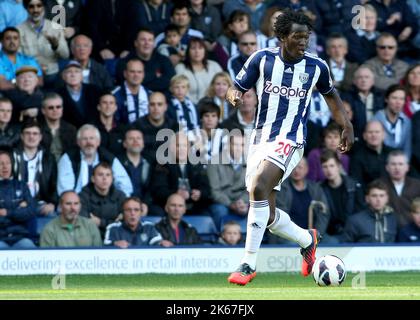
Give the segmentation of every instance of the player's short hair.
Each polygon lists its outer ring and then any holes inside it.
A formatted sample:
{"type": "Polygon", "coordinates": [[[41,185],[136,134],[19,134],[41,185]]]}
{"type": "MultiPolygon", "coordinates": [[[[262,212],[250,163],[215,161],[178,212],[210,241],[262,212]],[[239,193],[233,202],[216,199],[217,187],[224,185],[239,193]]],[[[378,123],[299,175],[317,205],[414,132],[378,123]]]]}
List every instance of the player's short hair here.
{"type": "Polygon", "coordinates": [[[420,197],[417,197],[413,199],[411,203],[410,210],[413,213],[418,213],[416,212],[420,211],[420,197]]]}
{"type": "Polygon", "coordinates": [[[378,179],[374,180],[367,185],[365,194],[367,195],[369,194],[371,190],[375,189],[379,189],[380,190],[386,191],[387,195],[389,195],[389,192],[388,187],[385,182],[382,181],[378,179]]]}
{"type": "Polygon", "coordinates": [[[179,83],[186,83],[189,88],[189,78],[182,74],[180,74],[172,77],[170,81],[170,87],[171,87],[179,83]]]}
{"type": "Polygon", "coordinates": [[[200,118],[201,118],[207,113],[216,113],[218,118],[220,118],[220,109],[212,100],[208,99],[205,99],[199,103],[198,107],[200,114],[200,118]]]}
{"type": "Polygon", "coordinates": [[[321,154],[320,160],[321,164],[322,164],[330,160],[331,159],[335,160],[335,161],[339,166],[341,162],[338,157],[337,152],[332,150],[326,149],[321,154]]]}
{"type": "Polygon", "coordinates": [[[279,39],[287,37],[290,34],[293,24],[306,25],[310,31],[314,29],[313,25],[309,17],[304,14],[305,13],[300,12],[296,12],[290,9],[286,9],[282,14],[278,16],[274,26],[275,33],[278,38],[279,39]]]}

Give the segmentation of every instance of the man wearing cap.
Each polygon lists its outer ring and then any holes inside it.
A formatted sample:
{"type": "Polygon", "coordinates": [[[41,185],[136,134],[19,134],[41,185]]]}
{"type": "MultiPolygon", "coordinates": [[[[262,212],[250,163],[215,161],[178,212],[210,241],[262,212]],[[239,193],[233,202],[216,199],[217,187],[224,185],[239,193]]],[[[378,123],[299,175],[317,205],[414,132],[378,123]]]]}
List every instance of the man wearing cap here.
{"type": "Polygon", "coordinates": [[[37,75],[38,69],[32,66],[23,66],[16,71],[16,88],[10,90],[4,91],[4,95],[9,98],[12,102],[14,109],[12,120],[14,122],[22,121],[26,118],[37,118],[39,109],[40,109],[43,97],[43,92],[38,88],[39,80],[37,75]]]}
{"type": "Polygon", "coordinates": [[[20,37],[19,30],[13,27],[7,27],[0,35],[2,48],[0,52],[0,90],[6,90],[14,88],[14,85],[16,81],[15,74],[18,69],[23,66],[31,66],[36,68],[40,83],[42,82],[42,72],[41,68],[35,59],[18,52],[20,47],[20,37]]]}
{"type": "Polygon", "coordinates": [[[44,80],[47,87],[53,86],[59,71],[58,60],[69,58],[69,49],[64,34],[63,27],[45,18],[45,6],[43,0],[23,0],[23,4],[29,15],[28,20],[16,27],[19,29],[22,49],[23,53],[34,57],[41,65],[44,72],[44,80]]]}
{"type": "Polygon", "coordinates": [[[64,81],[64,86],[56,91],[63,99],[64,113],[62,118],[78,128],[87,123],[92,123],[98,116],[97,106],[99,101],[100,93],[99,88],[91,84],[83,84],[83,69],[80,63],[74,60],[70,60],[63,69],[62,73],[62,77],[64,81]]]}

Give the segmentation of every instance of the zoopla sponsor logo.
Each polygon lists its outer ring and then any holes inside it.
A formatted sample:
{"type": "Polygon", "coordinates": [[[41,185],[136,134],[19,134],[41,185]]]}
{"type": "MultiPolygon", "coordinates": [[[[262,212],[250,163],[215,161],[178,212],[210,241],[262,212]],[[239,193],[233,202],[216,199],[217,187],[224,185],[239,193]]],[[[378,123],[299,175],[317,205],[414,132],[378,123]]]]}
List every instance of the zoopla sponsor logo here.
{"type": "Polygon", "coordinates": [[[266,81],[264,89],[265,92],[269,94],[273,94],[283,96],[289,98],[297,97],[298,98],[305,98],[307,93],[307,90],[299,88],[290,88],[292,87],[273,85],[272,81],[266,81]]]}

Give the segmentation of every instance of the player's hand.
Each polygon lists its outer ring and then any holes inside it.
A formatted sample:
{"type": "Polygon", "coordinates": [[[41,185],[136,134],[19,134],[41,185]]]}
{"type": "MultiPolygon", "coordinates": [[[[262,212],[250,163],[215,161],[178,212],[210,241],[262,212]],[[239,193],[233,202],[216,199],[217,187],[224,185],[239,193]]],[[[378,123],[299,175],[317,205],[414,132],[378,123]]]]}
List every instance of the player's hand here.
{"type": "Polygon", "coordinates": [[[242,92],[239,91],[231,87],[230,87],[227,92],[226,94],[226,98],[229,102],[229,103],[235,107],[238,107],[242,105],[243,101],[241,97],[242,97],[242,92]]]}
{"type": "Polygon", "coordinates": [[[350,150],[354,143],[354,136],[353,127],[351,123],[348,123],[344,128],[341,135],[341,142],[338,147],[338,150],[342,153],[348,152],[350,150]]]}

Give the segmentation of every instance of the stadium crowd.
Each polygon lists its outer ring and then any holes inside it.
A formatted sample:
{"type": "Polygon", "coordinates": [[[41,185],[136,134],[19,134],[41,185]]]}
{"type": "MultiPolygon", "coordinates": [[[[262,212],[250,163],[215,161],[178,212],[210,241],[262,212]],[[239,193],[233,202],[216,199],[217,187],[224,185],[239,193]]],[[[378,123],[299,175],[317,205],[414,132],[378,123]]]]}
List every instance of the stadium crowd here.
{"type": "MultiPolygon", "coordinates": [[[[334,121],[322,96],[314,90],[309,108],[305,156],[277,195],[277,207],[285,210],[301,228],[315,227],[322,233],[324,243],[369,242],[420,242],[420,3],[414,0],[173,0],[0,0],[0,248],[67,247],[160,245],[168,248],[175,245],[206,244],[236,245],[242,241],[249,203],[245,183],[246,155],[249,135],[253,127],[258,100],[254,88],[243,95],[243,105],[235,110],[225,99],[227,90],[249,56],[259,49],[282,46],[271,30],[275,19],[287,8],[305,13],[313,21],[314,29],[309,40],[308,51],[327,61],[334,82],[354,126],[356,143],[349,155],[337,152],[341,129],[334,121]]],[[[280,239],[267,232],[264,243],[279,243],[280,239]]]]}

